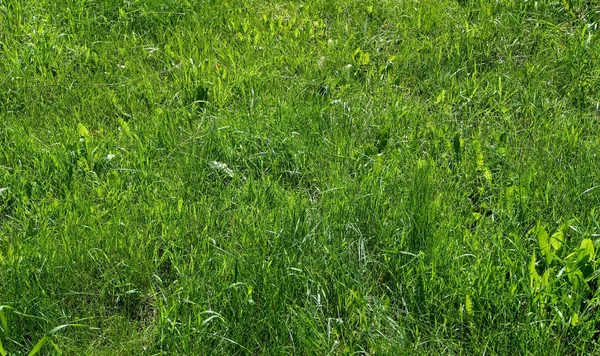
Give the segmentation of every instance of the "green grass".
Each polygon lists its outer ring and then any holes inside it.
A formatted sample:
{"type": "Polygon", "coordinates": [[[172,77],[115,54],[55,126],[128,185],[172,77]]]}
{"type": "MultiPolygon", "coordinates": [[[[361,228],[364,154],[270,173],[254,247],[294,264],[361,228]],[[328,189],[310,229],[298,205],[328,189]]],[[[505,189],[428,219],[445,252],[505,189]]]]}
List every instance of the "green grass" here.
{"type": "Polygon", "coordinates": [[[600,262],[593,253],[600,248],[600,8],[594,1],[315,0],[278,2],[253,0],[143,1],[89,0],[40,1],[0,0],[0,306],[0,354],[54,353],[77,354],[515,354],[598,354],[600,262]]]}

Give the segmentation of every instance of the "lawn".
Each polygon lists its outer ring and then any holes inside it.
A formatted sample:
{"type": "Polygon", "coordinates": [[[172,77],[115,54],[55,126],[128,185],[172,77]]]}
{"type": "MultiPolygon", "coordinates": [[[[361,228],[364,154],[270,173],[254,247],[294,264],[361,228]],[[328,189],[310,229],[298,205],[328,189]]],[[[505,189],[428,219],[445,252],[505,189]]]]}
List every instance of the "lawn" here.
{"type": "Polygon", "coordinates": [[[0,0],[0,355],[37,354],[145,355],[324,354],[404,355],[424,354],[600,354],[600,280],[600,125],[600,5],[586,0],[337,0],[272,1],[246,0],[0,0]]]}

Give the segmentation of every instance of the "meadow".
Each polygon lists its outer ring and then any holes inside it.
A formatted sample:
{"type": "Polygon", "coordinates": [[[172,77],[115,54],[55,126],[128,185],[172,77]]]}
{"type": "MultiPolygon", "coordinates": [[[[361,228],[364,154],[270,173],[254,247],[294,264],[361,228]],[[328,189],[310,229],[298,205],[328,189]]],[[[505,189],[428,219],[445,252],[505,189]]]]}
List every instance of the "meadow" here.
{"type": "Polygon", "coordinates": [[[310,0],[288,1],[230,0],[0,0],[0,355],[49,354],[129,355],[348,354],[378,355],[487,354],[599,354],[600,198],[600,5],[594,1],[572,0],[310,0]]]}

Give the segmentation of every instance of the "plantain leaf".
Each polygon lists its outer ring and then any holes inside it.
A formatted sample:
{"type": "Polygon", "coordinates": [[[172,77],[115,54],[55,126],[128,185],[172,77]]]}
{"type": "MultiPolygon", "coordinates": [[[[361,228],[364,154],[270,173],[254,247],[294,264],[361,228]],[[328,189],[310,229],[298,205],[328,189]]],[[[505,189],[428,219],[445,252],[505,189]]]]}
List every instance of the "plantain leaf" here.
{"type": "Polygon", "coordinates": [[[563,247],[564,243],[564,234],[562,230],[559,230],[553,234],[550,238],[550,243],[551,247],[554,251],[558,251],[559,250],[563,247]]]}
{"type": "Polygon", "coordinates": [[[122,133],[129,137],[131,137],[132,136],[130,128],[127,122],[122,119],[123,118],[118,118],[118,122],[120,126],[121,130],[122,133]]]}
{"type": "Polygon", "coordinates": [[[90,134],[87,128],[82,123],[78,123],[77,128],[77,132],[80,137],[84,137],[85,138],[89,137],[90,134]]]}
{"type": "Polygon", "coordinates": [[[531,259],[528,267],[530,276],[530,288],[535,289],[538,287],[540,277],[536,269],[536,257],[535,250],[533,250],[532,253],[531,259]]]}
{"type": "Polygon", "coordinates": [[[594,273],[594,269],[592,263],[594,256],[594,248],[593,243],[591,239],[584,239],[581,243],[580,248],[577,255],[579,260],[578,265],[579,270],[582,272],[584,280],[587,279],[594,273]]]}
{"type": "Polygon", "coordinates": [[[551,264],[553,257],[550,247],[549,238],[545,228],[539,223],[538,223],[535,229],[535,231],[542,256],[546,259],[547,266],[551,264]]]}
{"type": "Polygon", "coordinates": [[[582,241],[580,245],[580,249],[578,255],[580,257],[584,256],[588,256],[589,260],[593,259],[594,255],[594,247],[593,243],[591,239],[587,238],[582,241]]]}
{"type": "Polygon", "coordinates": [[[573,326],[577,326],[579,323],[579,319],[578,314],[574,312],[572,315],[571,320],[571,325],[573,326]]]}
{"type": "Polygon", "coordinates": [[[490,170],[486,167],[484,167],[483,171],[483,175],[487,182],[491,183],[492,181],[492,174],[490,170]]]}

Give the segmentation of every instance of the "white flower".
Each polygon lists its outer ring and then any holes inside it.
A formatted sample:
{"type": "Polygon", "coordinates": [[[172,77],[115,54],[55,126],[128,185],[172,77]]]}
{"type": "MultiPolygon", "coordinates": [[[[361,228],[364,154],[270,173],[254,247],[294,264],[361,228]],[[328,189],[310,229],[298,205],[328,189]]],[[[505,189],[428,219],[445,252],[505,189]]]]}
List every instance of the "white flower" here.
{"type": "Polygon", "coordinates": [[[108,154],[106,157],[107,160],[109,161],[115,158],[115,155],[113,154],[108,154]]]}
{"type": "Polygon", "coordinates": [[[318,66],[321,68],[324,64],[326,60],[326,57],[325,56],[321,56],[318,61],[318,66]]]}
{"type": "Polygon", "coordinates": [[[211,161],[210,163],[212,167],[223,172],[229,176],[232,177],[234,176],[234,172],[224,163],[216,161],[211,161]]]}

